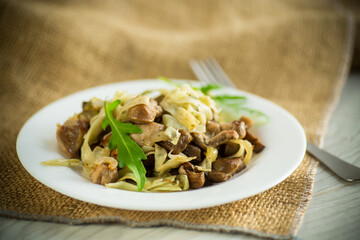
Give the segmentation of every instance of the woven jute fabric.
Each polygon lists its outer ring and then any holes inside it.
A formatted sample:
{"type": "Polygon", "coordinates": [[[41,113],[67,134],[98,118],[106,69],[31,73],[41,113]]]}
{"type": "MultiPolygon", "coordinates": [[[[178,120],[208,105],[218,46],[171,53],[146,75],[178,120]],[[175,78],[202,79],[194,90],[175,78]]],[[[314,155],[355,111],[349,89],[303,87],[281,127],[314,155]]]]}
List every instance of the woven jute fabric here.
{"type": "Polygon", "coordinates": [[[14,218],[75,224],[116,222],[136,227],[167,226],[212,231],[246,233],[264,237],[281,238],[290,238],[296,235],[310,199],[316,165],[315,161],[306,155],[299,167],[286,180],[267,191],[252,197],[223,205],[204,209],[175,212],[151,212],[116,209],[94,205],[67,197],[43,185],[27,173],[19,161],[16,151],[16,138],[21,127],[29,117],[46,105],[71,93],[94,86],[133,79],[155,78],[159,76],[181,79],[195,79],[188,65],[188,59],[215,57],[239,88],[264,97],[282,106],[295,116],[303,126],[309,140],[319,144],[326,126],[326,122],[347,75],[351,57],[354,28],[352,17],[338,4],[328,1],[295,0],[288,1],[143,1],[0,1],[0,189],[0,215],[14,218]]]}

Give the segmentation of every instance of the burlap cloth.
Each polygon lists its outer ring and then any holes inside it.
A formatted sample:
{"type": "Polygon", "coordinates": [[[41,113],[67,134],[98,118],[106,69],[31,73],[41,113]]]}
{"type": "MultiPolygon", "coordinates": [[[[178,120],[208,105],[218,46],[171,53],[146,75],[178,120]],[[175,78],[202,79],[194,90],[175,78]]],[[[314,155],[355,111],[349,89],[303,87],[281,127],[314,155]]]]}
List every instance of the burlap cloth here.
{"type": "Polygon", "coordinates": [[[301,123],[305,129],[309,140],[319,143],[324,132],[328,116],[346,78],[351,57],[354,32],[354,21],[338,3],[325,1],[152,1],[0,1],[0,94],[1,101],[0,156],[0,215],[15,218],[56,222],[72,224],[118,222],[134,227],[144,227],[165,225],[191,229],[252,234],[264,237],[290,238],[296,235],[310,199],[316,162],[307,155],[296,171],[283,182],[265,192],[249,198],[224,205],[205,209],[176,212],[146,212],[107,208],[76,200],[58,193],[42,185],[25,171],[16,154],[15,142],[20,128],[30,116],[49,103],[77,91],[102,84],[132,79],[155,78],[161,75],[174,78],[195,79],[188,65],[189,58],[215,57],[240,89],[254,93],[273,101],[291,112],[301,123]]]}

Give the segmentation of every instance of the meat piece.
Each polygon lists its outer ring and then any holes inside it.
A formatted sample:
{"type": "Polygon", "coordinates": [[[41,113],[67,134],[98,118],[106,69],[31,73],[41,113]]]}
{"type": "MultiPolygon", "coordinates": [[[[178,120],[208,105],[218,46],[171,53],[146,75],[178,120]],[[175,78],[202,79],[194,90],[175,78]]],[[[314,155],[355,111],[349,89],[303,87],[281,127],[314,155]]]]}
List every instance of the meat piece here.
{"type": "Polygon", "coordinates": [[[99,158],[95,161],[90,174],[90,179],[91,177],[92,182],[99,184],[104,185],[108,183],[114,182],[118,179],[119,175],[118,170],[117,168],[118,164],[117,160],[111,157],[103,157],[99,158]]]}
{"type": "Polygon", "coordinates": [[[192,140],[193,139],[190,133],[189,133],[182,129],[178,129],[179,133],[181,134],[178,141],[176,145],[173,144],[169,141],[167,141],[159,142],[159,145],[165,148],[168,152],[172,150],[173,155],[174,154],[178,154],[183,151],[192,140]]]}
{"type": "Polygon", "coordinates": [[[228,157],[233,155],[238,151],[240,147],[239,144],[232,142],[228,142],[226,143],[222,145],[221,144],[221,148],[220,150],[221,154],[225,157],[228,157]]]}
{"type": "Polygon", "coordinates": [[[194,167],[191,163],[187,162],[185,162],[180,166],[178,172],[180,173],[178,174],[183,174],[188,176],[190,188],[195,189],[201,188],[204,185],[205,181],[205,176],[204,172],[196,172],[194,167]]]}
{"type": "Polygon", "coordinates": [[[242,160],[242,158],[220,158],[213,162],[211,173],[210,171],[207,176],[210,181],[215,182],[221,182],[225,181],[233,176],[233,174],[237,173],[244,169],[246,166],[242,160]]]}
{"type": "Polygon", "coordinates": [[[246,133],[245,139],[249,141],[254,147],[253,151],[256,153],[260,153],[265,147],[265,145],[264,145],[260,142],[258,138],[257,138],[247,131],[247,135],[246,133]]]}
{"type": "Polygon", "coordinates": [[[161,124],[152,122],[153,123],[138,124],[134,124],[137,126],[141,128],[143,132],[141,133],[134,133],[130,134],[130,137],[140,146],[149,145],[151,144],[151,140],[153,136],[154,135],[161,131],[163,131],[165,130],[165,126],[161,124]]]}
{"type": "Polygon", "coordinates": [[[209,146],[216,147],[220,145],[225,143],[230,140],[235,140],[239,138],[239,137],[238,133],[234,130],[224,130],[222,131],[213,137],[209,140],[209,146]]]}
{"type": "Polygon", "coordinates": [[[81,146],[83,142],[83,138],[89,127],[89,122],[85,119],[81,119],[77,116],[69,119],[62,125],[57,124],[57,129],[56,136],[60,149],[65,156],[72,158],[78,156],[79,151],[81,146]]]}
{"type": "Polygon", "coordinates": [[[206,133],[210,138],[214,136],[220,132],[221,130],[219,122],[215,121],[207,121],[206,126],[206,133]]]}
{"type": "Polygon", "coordinates": [[[236,120],[230,123],[227,123],[221,124],[221,129],[224,130],[234,130],[239,134],[239,138],[242,139],[245,137],[246,133],[246,129],[245,127],[246,125],[244,121],[240,121],[236,120]]]}
{"type": "Polygon", "coordinates": [[[240,119],[241,122],[242,120],[245,124],[245,128],[247,129],[253,126],[253,121],[252,119],[245,116],[242,116],[240,119]]]}
{"type": "Polygon", "coordinates": [[[199,147],[203,150],[206,150],[207,148],[207,144],[205,142],[205,135],[200,133],[193,132],[192,134],[191,132],[191,134],[193,138],[193,142],[199,147]]]}
{"type": "Polygon", "coordinates": [[[149,105],[141,104],[140,104],[129,109],[128,113],[128,117],[131,122],[136,123],[149,123],[154,121],[156,114],[155,110],[149,107],[149,105]]]}
{"type": "Polygon", "coordinates": [[[154,122],[155,118],[159,116],[163,113],[163,111],[162,107],[158,105],[156,101],[154,99],[150,99],[149,103],[148,105],[144,104],[140,104],[133,107],[128,110],[128,117],[131,122],[136,123],[149,123],[154,122]]]}
{"type": "Polygon", "coordinates": [[[186,156],[191,157],[195,157],[197,158],[191,161],[193,162],[200,163],[201,161],[201,149],[198,147],[194,145],[190,144],[188,144],[186,148],[182,151],[186,156]]]}

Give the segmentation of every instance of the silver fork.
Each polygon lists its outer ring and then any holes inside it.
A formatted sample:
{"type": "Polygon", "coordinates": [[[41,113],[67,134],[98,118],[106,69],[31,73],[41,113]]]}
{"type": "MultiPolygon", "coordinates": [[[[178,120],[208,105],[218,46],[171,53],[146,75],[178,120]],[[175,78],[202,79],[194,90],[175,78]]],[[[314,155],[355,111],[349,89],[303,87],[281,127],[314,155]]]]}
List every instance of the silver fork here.
{"type": "MultiPolygon", "coordinates": [[[[360,168],[348,163],[333,155],[319,148],[313,144],[307,141],[307,152],[318,159],[322,163],[326,166],[338,176],[343,179],[347,181],[351,181],[360,180],[360,168]]],[[[200,81],[200,82],[208,84],[218,84],[229,87],[236,88],[235,84],[233,83],[221,67],[213,57],[209,59],[200,61],[192,60],[191,59],[189,63],[193,71],[200,81]]]]}

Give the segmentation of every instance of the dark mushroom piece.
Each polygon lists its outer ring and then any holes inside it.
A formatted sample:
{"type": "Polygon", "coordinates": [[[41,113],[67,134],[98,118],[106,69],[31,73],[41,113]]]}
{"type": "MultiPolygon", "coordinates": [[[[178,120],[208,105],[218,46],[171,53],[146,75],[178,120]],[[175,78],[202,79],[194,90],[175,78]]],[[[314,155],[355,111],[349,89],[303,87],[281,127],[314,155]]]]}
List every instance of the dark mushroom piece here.
{"type": "Polygon", "coordinates": [[[194,167],[191,163],[187,162],[185,162],[180,166],[178,172],[180,173],[178,174],[183,174],[188,176],[190,188],[192,189],[196,189],[200,188],[204,185],[205,181],[205,176],[204,172],[196,172],[194,167]]]}
{"type": "Polygon", "coordinates": [[[240,148],[239,144],[229,141],[220,146],[220,152],[222,156],[227,157],[231,156],[238,152],[238,151],[240,148]]]}
{"type": "Polygon", "coordinates": [[[148,155],[146,160],[142,160],[142,162],[146,170],[146,177],[152,177],[154,170],[155,162],[155,158],[154,154],[150,154],[152,155],[148,155]]]}
{"type": "Polygon", "coordinates": [[[188,157],[195,157],[197,158],[191,161],[193,163],[200,163],[201,161],[201,149],[198,147],[194,145],[190,144],[186,145],[188,146],[181,152],[183,153],[188,157]]]}
{"type": "Polygon", "coordinates": [[[176,145],[173,144],[169,141],[164,141],[157,143],[161,146],[165,148],[168,152],[172,151],[173,154],[178,154],[183,151],[192,140],[193,139],[190,133],[189,133],[182,129],[179,129],[180,136],[178,141],[176,145]]]}
{"type": "Polygon", "coordinates": [[[233,176],[234,174],[239,172],[243,170],[246,166],[242,160],[242,158],[220,158],[213,162],[213,163],[211,172],[208,172],[207,177],[210,181],[215,182],[221,182],[225,181],[233,176]]]}
{"type": "Polygon", "coordinates": [[[193,138],[193,143],[194,143],[203,150],[206,151],[207,147],[207,144],[205,142],[205,135],[202,133],[198,133],[195,132],[191,133],[191,134],[193,138]]]}
{"type": "Polygon", "coordinates": [[[209,140],[209,146],[213,147],[217,147],[222,144],[230,140],[235,140],[239,138],[239,137],[238,133],[234,130],[224,130],[222,131],[213,137],[209,140]]]}
{"type": "Polygon", "coordinates": [[[260,153],[265,147],[265,145],[264,145],[260,142],[258,138],[257,138],[248,131],[247,132],[247,133],[245,137],[245,139],[249,141],[254,147],[253,151],[256,153],[260,153]]]}

